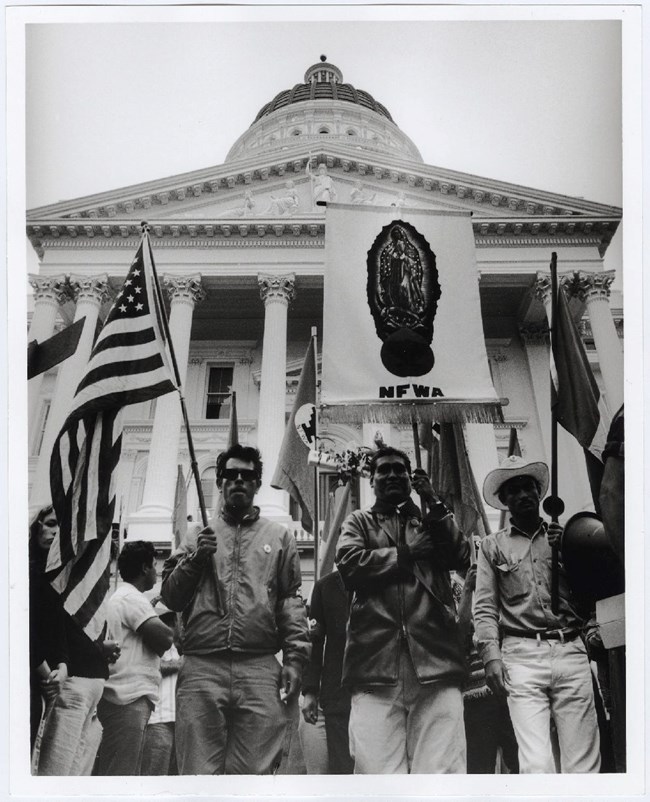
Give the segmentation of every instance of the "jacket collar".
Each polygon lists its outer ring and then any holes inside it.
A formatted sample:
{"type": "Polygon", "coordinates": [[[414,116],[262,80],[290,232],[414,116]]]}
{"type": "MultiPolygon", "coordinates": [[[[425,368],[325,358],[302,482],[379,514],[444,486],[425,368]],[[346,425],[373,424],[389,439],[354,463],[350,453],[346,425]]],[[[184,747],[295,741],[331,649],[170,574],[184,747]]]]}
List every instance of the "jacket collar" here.
{"type": "Polygon", "coordinates": [[[227,523],[234,526],[238,524],[244,524],[248,525],[253,523],[259,519],[260,515],[260,508],[256,506],[253,506],[252,511],[239,520],[235,519],[224,506],[220,512],[220,517],[227,523]]]}
{"type": "Polygon", "coordinates": [[[401,515],[404,517],[421,517],[421,511],[410,497],[399,507],[377,500],[371,508],[372,513],[380,516],[389,517],[396,515],[401,515]]]}

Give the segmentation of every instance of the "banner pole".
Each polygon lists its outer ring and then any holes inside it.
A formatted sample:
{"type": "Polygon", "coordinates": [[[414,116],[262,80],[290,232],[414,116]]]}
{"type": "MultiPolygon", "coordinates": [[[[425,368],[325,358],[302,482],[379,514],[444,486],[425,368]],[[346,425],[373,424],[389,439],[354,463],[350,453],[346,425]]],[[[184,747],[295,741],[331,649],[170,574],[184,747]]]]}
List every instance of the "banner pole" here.
{"type": "Polygon", "coordinates": [[[175,354],[162,294],[154,262],[148,224],[143,221],[142,226],[143,236],[146,240],[149,250],[153,281],[160,312],[160,316],[168,346],[176,383],[185,428],[192,473],[195,481],[201,514],[203,527],[208,527],[208,519],[203,491],[201,483],[185,401],[183,394],[179,371],[175,354]]]}
{"type": "MultiPolygon", "coordinates": [[[[314,581],[316,582],[319,578],[319,518],[320,500],[319,477],[318,464],[314,465],[314,501],[313,524],[314,552],[314,581]]],[[[318,451],[318,438],[319,434],[318,419],[318,384],[317,351],[317,329],[315,326],[311,328],[311,334],[314,353],[315,378],[314,397],[315,401],[314,408],[314,446],[318,451]]]]}
{"type": "MultiPolygon", "coordinates": [[[[544,511],[551,516],[551,521],[557,524],[559,515],[564,511],[564,504],[558,496],[557,434],[558,426],[556,406],[552,403],[551,430],[551,468],[550,472],[551,494],[544,502],[543,507],[544,511]]],[[[557,253],[553,251],[550,264],[552,301],[551,310],[551,354],[553,350],[553,346],[557,343],[557,296],[558,292],[557,271],[557,253]]],[[[553,545],[552,550],[551,598],[551,611],[557,615],[559,611],[559,545],[553,545]]]]}

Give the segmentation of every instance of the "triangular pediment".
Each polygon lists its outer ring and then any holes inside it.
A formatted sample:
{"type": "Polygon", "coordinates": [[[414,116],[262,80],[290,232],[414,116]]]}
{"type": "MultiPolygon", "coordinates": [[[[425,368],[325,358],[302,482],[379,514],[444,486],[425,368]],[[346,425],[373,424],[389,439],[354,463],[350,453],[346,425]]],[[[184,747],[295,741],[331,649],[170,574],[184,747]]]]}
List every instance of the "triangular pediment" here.
{"type": "Polygon", "coordinates": [[[550,216],[574,215],[620,218],[621,209],[461,172],[452,171],[401,158],[391,159],[384,154],[345,146],[339,143],[317,152],[308,152],[304,146],[288,147],[257,159],[253,156],[210,168],[28,210],[28,221],[39,219],[100,219],[140,217],[146,212],[155,217],[184,217],[196,214],[208,219],[213,208],[216,216],[227,210],[237,210],[242,206],[246,191],[261,203],[281,191],[287,181],[292,180],[302,193],[308,180],[304,170],[309,157],[314,168],[318,163],[327,164],[329,174],[346,189],[345,197],[336,199],[348,203],[354,182],[360,181],[369,194],[375,194],[379,205],[384,205],[403,191],[407,203],[414,200],[448,209],[462,208],[487,217],[510,217],[519,214],[550,216]]]}
{"type": "Polygon", "coordinates": [[[244,237],[252,224],[261,235],[272,229],[278,236],[292,218],[302,221],[302,231],[318,236],[324,222],[325,208],[313,204],[315,174],[319,166],[325,164],[339,203],[471,211],[476,237],[535,235],[588,236],[603,255],[616,230],[622,215],[619,208],[435,167],[338,142],[314,152],[299,144],[201,170],[30,210],[27,215],[27,233],[37,250],[45,237],[133,236],[141,220],[149,221],[159,237],[164,235],[196,237],[202,231],[209,237],[220,231],[227,236],[239,229],[244,237]],[[310,175],[305,171],[308,161],[311,167],[310,175]]]}

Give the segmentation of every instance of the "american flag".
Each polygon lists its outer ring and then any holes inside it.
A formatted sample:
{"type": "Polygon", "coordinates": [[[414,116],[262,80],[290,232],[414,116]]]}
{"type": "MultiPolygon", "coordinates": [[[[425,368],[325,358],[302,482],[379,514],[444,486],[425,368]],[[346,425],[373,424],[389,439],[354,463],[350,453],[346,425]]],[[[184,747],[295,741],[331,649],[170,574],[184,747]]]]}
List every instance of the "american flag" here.
{"type": "Polygon", "coordinates": [[[100,635],[105,622],[104,605],[110,582],[111,532],[116,499],[116,474],[121,452],[123,411],[125,406],[152,399],[176,389],[168,359],[161,319],[163,312],[160,291],[155,278],[149,238],[145,232],[127,276],[93,348],[85,372],[74,397],[71,410],[53,448],[50,464],[50,480],[53,503],[59,523],[59,534],[49,550],[47,570],[53,586],[62,596],[65,608],[93,640],[100,635]]]}

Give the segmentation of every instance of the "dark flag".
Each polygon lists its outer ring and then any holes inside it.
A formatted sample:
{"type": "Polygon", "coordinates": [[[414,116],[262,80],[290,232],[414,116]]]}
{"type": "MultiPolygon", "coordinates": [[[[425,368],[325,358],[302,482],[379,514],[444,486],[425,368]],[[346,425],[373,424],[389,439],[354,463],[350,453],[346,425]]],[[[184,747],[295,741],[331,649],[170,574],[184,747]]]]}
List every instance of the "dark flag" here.
{"type": "Polygon", "coordinates": [[[59,524],[59,534],[52,544],[48,557],[47,570],[53,586],[62,596],[65,608],[93,640],[100,634],[104,621],[103,605],[109,587],[111,531],[115,508],[116,471],[121,453],[123,408],[128,405],[152,399],[176,389],[167,357],[160,316],[163,312],[159,288],[155,280],[149,238],[145,233],[127,276],[93,348],[85,372],[74,397],[71,410],[55,443],[50,462],[50,478],[52,497],[59,524]]]}
{"type": "Polygon", "coordinates": [[[28,380],[52,368],[69,357],[76,351],[86,318],[85,316],[41,343],[34,340],[28,344],[28,380]]]}
{"type": "Polygon", "coordinates": [[[551,338],[552,349],[551,374],[551,402],[560,425],[577,439],[582,447],[592,454],[600,461],[606,438],[608,423],[602,398],[588,361],[578,329],[570,313],[564,289],[560,286],[558,293],[555,326],[551,338]]]}
{"type": "Polygon", "coordinates": [[[299,503],[302,513],[302,526],[309,532],[313,532],[314,508],[314,474],[308,463],[309,449],[316,449],[316,364],[314,350],[314,337],[312,337],[307,350],[299,382],[293,409],[286,428],[276,468],[271,481],[271,487],[286,490],[299,503]]]}

